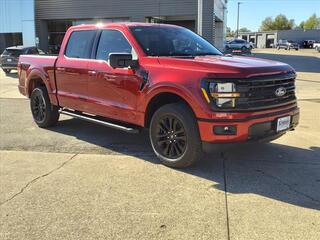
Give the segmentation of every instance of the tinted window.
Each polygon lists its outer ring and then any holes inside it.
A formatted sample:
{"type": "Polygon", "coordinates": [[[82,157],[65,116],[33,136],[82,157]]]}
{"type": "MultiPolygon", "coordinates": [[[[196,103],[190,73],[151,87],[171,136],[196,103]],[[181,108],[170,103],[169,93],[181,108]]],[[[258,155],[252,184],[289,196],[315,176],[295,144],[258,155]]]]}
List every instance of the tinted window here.
{"type": "Polygon", "coordinates": [[[30,48],[29,50],[28,48],[27,54],[38,54],[39,53],[37,49],[35,48],[30,48]]]}
{"type": "Polygon", "coordinates": [[[127,40],[123,35],[122,33],[116,30],[105,30],[103,31],[102,31],[99,43],[97,50],[96,59],[104,60],[108,60],[110,52],[111,53],[131,53],[132,49],[131,45],[129,44],[127,40]]]}
{"type": "Polygon", "coordinates": [[[87,30],[83,31],[76,31],[72,33],[69,39],[65,53],[66,57],[79,58],[90,58],[92,45],[95,35],[96,32],[91,30],[87,30]]]}
{"type": "Polygon", "coordinates": [[[236,43],[240,43],[240,44],[244,43],[244,40],[236,40],[236,43]]]}
{"type": "Polygon", "coordinates": [[[18,57],[22,54],[22,50],[18,49],[6,49],[5,51],[4,49],[3,55],[18,57]]]}
{"type": "Polygon", "coordinates": [[[154,26],[132,27],[130,28],[134,36],[144,51],[148,56],[188,56],[211,55],[222,55],[215,47],[205,40],[198,35],[187,29],[183,28],[163,26],[162,24],[158,26],[154,26]]]}

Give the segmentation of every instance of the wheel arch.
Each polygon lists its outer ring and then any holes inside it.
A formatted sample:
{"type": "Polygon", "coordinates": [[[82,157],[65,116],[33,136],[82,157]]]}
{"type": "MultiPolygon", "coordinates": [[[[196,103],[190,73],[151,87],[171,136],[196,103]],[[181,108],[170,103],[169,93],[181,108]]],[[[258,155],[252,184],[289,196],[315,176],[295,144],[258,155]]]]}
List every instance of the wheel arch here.
{"type": "Polygon", "coordinates": [[[51,103],[55,105],[59,105],[54,92],[53,89],[53,88],[50,83],[49,76],[38,69],[33,69],[29,74],[26,83],[26,91],[27,97],[30,97],[33,90],[38,86],[44,86],[47,90],[51,103]]]}
{"type": "Polygon", "coordinates": [[[145,113],[144,124],[145,128],[149,128],[152,117],[155,112],[161,107],[165,105],[173,103],[180,102],[184,103],[191,111],[194,115],[195,118],[196,116],[195,111],[194,111],[192,106],[190,105],[188,100],[186,98],[175,92],[170,91],[166,91],[164,92],[160,92],[151,97],[146,107],[145,113]]]}

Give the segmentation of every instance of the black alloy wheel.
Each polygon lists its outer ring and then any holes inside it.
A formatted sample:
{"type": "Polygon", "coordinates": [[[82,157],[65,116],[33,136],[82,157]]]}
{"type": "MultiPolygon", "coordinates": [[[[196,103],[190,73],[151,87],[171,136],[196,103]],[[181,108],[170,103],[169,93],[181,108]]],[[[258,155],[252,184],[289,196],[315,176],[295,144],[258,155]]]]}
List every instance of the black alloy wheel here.
{"type": "Polygon", "coordinates": [[[45,101],[42,95],[38,93],[39,94],[35,94],[33,98],[31,98],[31,107],[34,119],[38,122],[43,122],[45,118],[46,110],[46,106],[45,101]]]}
{"type": "Polygon", "coordinates": [[[202,153],[202,143],[200,137],[198,125],[195,115],[189,106],[182,102],[178,102],[165,105],[159,108],[153,115],[150,124],[149,135],[152,147],[159,160],[166,166],[177,168],[181,168],[189,166],[201,159],[202,153]]]}
{"type": "Polygon", "coordinates": [[[164,156],[170,159],[175,159],[181,157],[184,153],[186,149],[187,143],[187,138],[186,133],[184,127],[182,123],[179,119],[172,115],[165,116],[158,122],[156,130],[156,139],[157,137],[156,143],[158,151],[164,156]]]}
{"type": "Polygon", "coordinates": [[[12,71],[9,69],[4,69],[2,70],[6,73],[4,74],[8,74],[12,71]]]}
{"type": "Polygon", "coordinates": [[[59,108],[56,106],[51,104],[47,91],[46,87],[42,86],[39,86],[34,89],[30,97],[30,106],[34,121],[35,121],[38,126],[44,128],[54,126],[58,122],[59,116],[59,108]]]}

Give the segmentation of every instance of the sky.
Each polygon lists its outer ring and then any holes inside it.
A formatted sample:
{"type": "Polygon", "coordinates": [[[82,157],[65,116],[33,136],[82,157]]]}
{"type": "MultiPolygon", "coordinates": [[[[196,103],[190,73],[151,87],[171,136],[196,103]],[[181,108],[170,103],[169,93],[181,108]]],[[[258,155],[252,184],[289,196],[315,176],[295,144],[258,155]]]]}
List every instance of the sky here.
{"type": "Polygon", "coordinates": [[[275,17],[280,14],[286,15],[288,19],[294,19],[297,26],[303,21],[309,18],[312,14],[316,13],[319,18],[320,16],[320,0],[228,0],[228,4],[227,8],[228,13],[227,18],[227,26],[232,28],[231,29],[236,31],[237,25],[237,3],[241,1],[240,10],[240,27],[246,27],[252,31],[258,31],[262,21],[267,17],[275,17]]]}

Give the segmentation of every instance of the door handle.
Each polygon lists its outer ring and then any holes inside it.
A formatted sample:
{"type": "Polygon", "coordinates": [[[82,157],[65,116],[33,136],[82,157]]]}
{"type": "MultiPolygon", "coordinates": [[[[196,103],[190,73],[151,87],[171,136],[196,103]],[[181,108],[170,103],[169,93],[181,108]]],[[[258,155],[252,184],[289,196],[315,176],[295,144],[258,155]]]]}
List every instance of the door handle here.
{"type": "Polygon", "coordinates": [[[63,67],[59,67],[58,66],[57,71],[64,72],[67,70],[63,67]]]}
{"type": "Polygon", "coordinates": [[[98,73],[97,72],[93,70],[89,70],[88,73],[89,76],[94,76],[98,73]]]}

